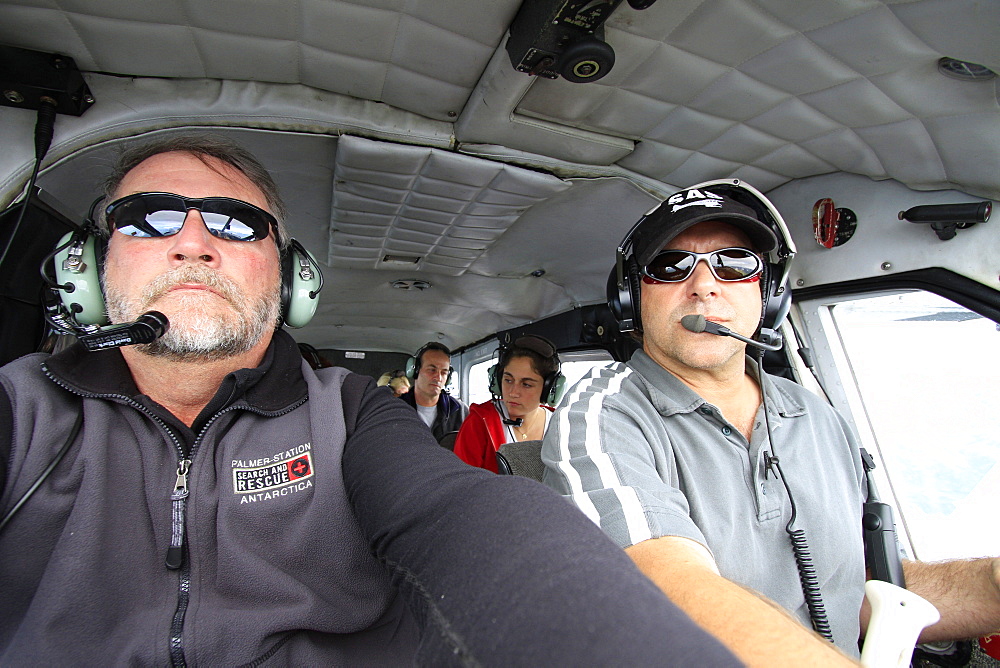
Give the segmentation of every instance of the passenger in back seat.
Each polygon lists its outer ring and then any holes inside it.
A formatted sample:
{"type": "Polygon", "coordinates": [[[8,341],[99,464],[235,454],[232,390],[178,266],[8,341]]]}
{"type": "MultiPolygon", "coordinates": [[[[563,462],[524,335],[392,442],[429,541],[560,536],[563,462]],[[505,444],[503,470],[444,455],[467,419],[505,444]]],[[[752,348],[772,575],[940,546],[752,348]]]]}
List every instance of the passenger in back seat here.
{"type": "Polygon", "coordinates": [[[437,342],[428,342],[408,361],[406,375],[413,383],[412,388],[401,397],[407,404],[414,408],[422,421],[430,430],[436,440],[440,443],[447,435],[458,431],[468,414],[469,409],[462,401],[451,396],[446,389],[453,372],[450,361],[451,353],[447,346],[437,342]]]}
{"type": "Polygon", "coordinates": [[[458,435],[454,450],[458,457],[469,464],[497,472],[496,453],[503,443],[542,439],[554,407],[561,398],[564,380],[560,372],[559,358],[551,341],[540,336],[529,335],[516,338],[512,345],[499,347],[498,362],[489,371],[490,392],[494,395],[491,401],[473,405],[458,435]]]}
{"type": "Polygon", "coordinates": [[[411,385],[403,370],[396,370],[384,373],[377,381],[377,386],[388,386],[396,397],[401,397],[409,391],[411,385]]]}

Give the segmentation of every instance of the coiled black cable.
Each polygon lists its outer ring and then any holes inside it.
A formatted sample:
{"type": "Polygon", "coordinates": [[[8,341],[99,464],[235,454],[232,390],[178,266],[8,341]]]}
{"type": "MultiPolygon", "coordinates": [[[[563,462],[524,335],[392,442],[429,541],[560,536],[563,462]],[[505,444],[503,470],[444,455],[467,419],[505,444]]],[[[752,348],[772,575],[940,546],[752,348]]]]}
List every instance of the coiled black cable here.
{"type": "Polygon", "coordinates": [[[777,458],[772,458],[773,465],[786,490],[792,510],[790,520],[786,525],[785,530],[790,539],[799,575],[804,598],[809,611],[814,630],[828,640],[833,643],[832,630],[827,616],[822,598],[816,570],[814,566],[804,530],[791,528],[795,518],[795,506],[777,458]]]}
{"type": "Polygon", "coordinates": [[[761,399],[771,453],[764,452],[767,469],[773,470],[785,489],[790,505],[790,517],[785,527],[785,531],[789,535],[804,597],[814,630],[829,641],[834,642],[832,632],[823,601],[816,570],[811,557],[804,529],[791,529],[797,515],[796,506],[789,486],[780,466],[780,460],[774,453],[774,444],[772,440],[768,414],[766,395],[764,387],[763,349],[757,349],[757,359],[760,381],[761,399]]]}

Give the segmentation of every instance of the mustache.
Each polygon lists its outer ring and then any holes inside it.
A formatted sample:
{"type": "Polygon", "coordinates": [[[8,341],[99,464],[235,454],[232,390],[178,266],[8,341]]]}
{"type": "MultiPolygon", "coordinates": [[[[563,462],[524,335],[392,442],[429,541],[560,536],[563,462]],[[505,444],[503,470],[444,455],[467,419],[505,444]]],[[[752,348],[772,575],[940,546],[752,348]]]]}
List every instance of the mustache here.
{"type": "Polygon", "coordinates": [[[180,284],[189,283],[201,284],[215,291],[228,301],[234,303],[239,299],[240,291],[235,282],[215,270],[203,265],[185,265],[170,270],[153,279],[144,289],[142,295],[143,302],[148,305],[180,284]]]}

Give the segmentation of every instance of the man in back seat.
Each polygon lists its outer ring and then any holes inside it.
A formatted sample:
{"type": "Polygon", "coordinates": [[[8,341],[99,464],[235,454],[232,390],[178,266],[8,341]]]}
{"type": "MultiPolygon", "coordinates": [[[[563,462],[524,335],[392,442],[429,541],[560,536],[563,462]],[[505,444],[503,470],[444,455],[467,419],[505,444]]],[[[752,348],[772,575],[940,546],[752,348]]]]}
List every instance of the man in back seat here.
{"type": "Polygon", "coordinates": [[[401,397],[406,403],[414,408],[421,419],[430,429],[435,439],[440,443],[447,434],[457,432],[468,415],[470,409],[462,401],[453,397],[445,390],[453,371],[450,362],[451,353],[447,346],[437,342],[428,342],[407,363],[407,377],[414,381],[411,389],[401,397]]]}
{"type": "MultiPolygon", "coordinates": [[[[854,656],[870,612],[862,602],[865,577],[861,516],[865,488],[857,441],[849,425],[829,405],[795,383],[762,373],[757,361],[746,355],[747,343],[710,332],[720,326],[746,337],[757,336],[776,274],[762,256],[775,250],[784,258],[790,250],[779,215],[761,195],[737,183],[716,183],[675,193],[636,225],[619,247],[619,285],[609,286],[611,304],[623,327],[634,326],[643,347],[628,362],[585,378],[570,391],[544,439],[545,482],[571,499],[609,534],[659,587],[750,665],[827,665],[845,660],[827,643],[785,614],[829,633],[839,649],[854,656]],[[814,566],[818,594],[807,603],[799,576],[814,566]],[[796,542],[812,554],[797,561],[787,529],[795,530],[796,542]],[[817,601],[825,610],[809,610],[817,601]]],[[[943,619],[922,634],[924,641],[973,637],[1000,630],[1000,558],[933,564],[905,562],[907,587],[939,606],[943,619]]]]}

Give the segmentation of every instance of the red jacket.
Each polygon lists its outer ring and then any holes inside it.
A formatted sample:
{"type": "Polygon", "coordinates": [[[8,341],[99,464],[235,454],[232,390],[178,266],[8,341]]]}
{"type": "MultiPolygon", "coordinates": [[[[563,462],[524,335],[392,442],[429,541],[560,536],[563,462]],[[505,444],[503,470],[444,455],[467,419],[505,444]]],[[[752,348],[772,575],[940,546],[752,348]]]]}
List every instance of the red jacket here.
{"type": "MultiPolygon", "coordinates": [[[[495,451],[503,444],[512,440],[502,422],[501,417],[492,401],[488,401],[471,405],[468,416],[459,430],[454,447],[455,454],[466,463],[498,473],[495,451]]],[[[554,410],[547,406],[542,406],[550,411],[554,410]]]]}

